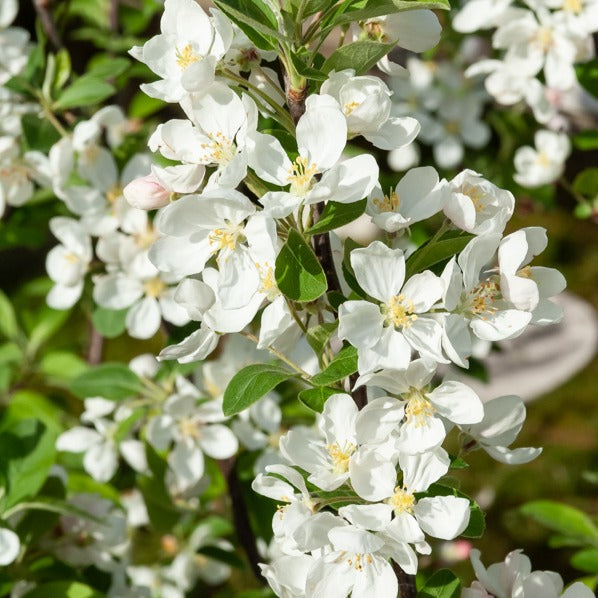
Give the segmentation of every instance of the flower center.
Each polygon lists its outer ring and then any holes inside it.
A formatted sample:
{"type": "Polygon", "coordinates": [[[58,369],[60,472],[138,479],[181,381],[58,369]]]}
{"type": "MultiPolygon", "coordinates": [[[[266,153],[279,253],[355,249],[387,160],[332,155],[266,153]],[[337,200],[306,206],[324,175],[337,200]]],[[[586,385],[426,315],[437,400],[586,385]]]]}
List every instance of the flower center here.
{"type": "Polygon", "coordinates": [[[244,228],[242,224],[235,225],[227,222],[226,227],[215,229],[211,232],[208,238],[210,246],[214,246],[212,253],[215,254],[222,250],[234,251],[238,243],[244,239],[244,235],[243,234],[244,228]]]}
{"type": "Polygon", "coordinates": [[[583,11],[583,0],[563,0],[563,10],[570,13],[579,14],[583,11]]]}
{"type": "Polygon", "coordinates": [[[345,444],[344,448],[341,448],[338,443],[330,444],[325,446],[332,460],[334,474],[341,475],[348,471],[350,459],[351,455],[355,452],[356,446],[352,443],[345,444]]]}
{"type": "Polygon", "coordinates": [[[163,291],[166,287],[166,285],[158,275],[145,282],[143,286],[145,294],[149,297],[156,298],[160,296],[163,291]]]}
{"type": "Polygon", "coordinates": [[[354,110],[358,108],[361,104],[362,103],[355,101],[351,101],[353,102],[346,103],[343,108],[344,113],[346,116],[350,116],[354,110]]]}
{"type": "Polygon", "coordinates": [[[408,423],[412,423],[416,427],[420,427],[424,426],[429,418],[433,417],[436,410],[420,389],[411,389],[410,392],[405,410],[406,419],[408,423]]]}
{"type": "Polygon", "coordinates": [[[196,421],[190,418],[185,418],[179,421],[179,430],[182,436],[187,438],[198,439],[200,435],[200,427],[196,421]]]}
{"type": "Polygon", "coordinates": [[[396,211],[399,207],[401,202],[400,197],[395,191],[390,191],[389,195],[385,195],[384,198],[377,198],[373,199],[373,204],[382,212],[392,212],[396,211]]]}
{"type": "Polygon", "coordinates": [[[482,212],[485,206],[485,201],[487,194],[481,186],[472,185],[468,184],[464,184],[461,190],[461,193],[467,196],[472,202],[474,206],[476,212],[482,212]]]}
{"type": "Polygon", "coordinates": [[[412,513],[415,503],[415,499],[414,495],[410,493],[398,486],[397,486],[392,497],[387,500],[387,504],[393,507],[395,514],[398,515],[405,512],[408,513],[412,513]]]}
{"type": "Polygon", "coordinates": [[[80,261],[80,257],[75,254],[72,252],[68,252],[64,254],[64,257],[66,261],[72,264],[76,264],[80,261]]]}
{"type": "Polygon", "coordinates": [[[306,158],[299,156],[292,165],[289,171],[289,176],[287,180],[291,183],[291,193],[297,196],[305,196],[313,184],[313,178],[317,172],[317,168],[315,164],[309,164],[306,158]]]}
{"type": "Polygon", "coordinates": [[[451,135],[455,135],[459,133],[460,129],[460,125],[457,121],[453,120],[450,120],[445,123],[445,128],[447,133],[451,135]]]}
{"type": "Polygon", "coordinates": [[[106,196],[107,201],[111,204],[114,204],[122,195],[123,191],[121,185],[116,184],[107,191],[106,196]]]}
{"type": "Polygon", "coordinates": [[[184,70],[192,64],[201,60],[203,58],[194,52],[191,44],[187,44],[182,50],[176,49],[176,62],[180,69],[184,70]]]}
{"type": "Polygon", "coordinates": [[[538,30],[533,39],[540,47],[543,52],[547,52],[551,48],[553,44],[553,30],[548,27],[543,27],[538,30]]]}
{"type": "Polygon", "coordinates": [[[385,31],[384,25],[382,21],[367,21],[364,26],[364,30],[367,36],[368,37],[373,40],[383,42],[387,42],[388,38],[385,31]]]}
{"type": "Polygon", "coordinates": [[[370,554],[357,553],[352,555],[347,559],[347,563],[357,571],[359,572],[363,571],[364,565],[370,565],[374,562],[370,554]]]}
{"type": "Polygon", "coordinates": [[[493,305],[497,298],[500,292],[497,281],[490,279],[480,283],[469,292],[468,311],[473,315],[480,316],[483,320],[488,315],[492,315],[498,310],[493,305]]]}
{"type": "Polygon", "coordinates": [[[260,284],[258,292],[264,293],[269,301],[274,300],[280,293],[277,286],[274,274],[274,270],[272,266],[267,264],[263,264],[255,263],[260,277],[260,284]]]}
{"type": "Polygon", "coordinates": [[[144,232],[134,235],[135,242],[137,246],[143,249],[147,249],[152,245],[156,238],[156,234],[154,229],[149,223],[147,227],[144,232]]]}
{"type": "Polygon", "coordinates": [[[546,152],[540,152],[537,157],[537,162],[539,166],[544,167],[548,167],[550,164],[550,159],[546,152]]]}
{"type": "Polygon", "coordinates": [[[403,294],[391,297],[388,303],[382,306],[382,310],[386,317],[385,322],[388,325],[392,325],[398,328],[404,329],[409,328],[418,317],[417,315],[413,313],[414,309],[413,302],[407,300],[403,294]]]}
{"type": "Polygon", "coordinates": [[[236,154],[236,147],[234,143],[221,132],[209,133],[209,136],[212,142],[201,144],[201,149],[206,152],[206,159],[208,163],[227,164],[232,161],[236,154]]]}

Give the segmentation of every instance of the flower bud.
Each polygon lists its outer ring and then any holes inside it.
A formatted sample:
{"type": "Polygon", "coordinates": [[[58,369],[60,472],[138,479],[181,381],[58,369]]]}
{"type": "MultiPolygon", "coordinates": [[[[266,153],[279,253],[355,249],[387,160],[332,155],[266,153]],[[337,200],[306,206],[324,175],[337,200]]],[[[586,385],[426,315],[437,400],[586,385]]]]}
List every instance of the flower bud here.
{"type": "Polygon", "coordinates": [[[152,174],[135,179],[126,186],[123,191],[124,197],[130,205],[136,208],[144,210],[151,210],[160,208],[168,205],[170,198],[170,192],[162,186],[152,174]]]}

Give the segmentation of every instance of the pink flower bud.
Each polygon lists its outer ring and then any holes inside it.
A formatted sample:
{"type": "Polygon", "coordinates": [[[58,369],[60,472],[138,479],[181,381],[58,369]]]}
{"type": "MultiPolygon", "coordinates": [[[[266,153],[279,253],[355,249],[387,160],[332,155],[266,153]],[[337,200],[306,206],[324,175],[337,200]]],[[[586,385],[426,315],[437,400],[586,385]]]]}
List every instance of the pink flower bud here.
{"type": "Polygon", "coordinates": [[[123,191],[124,197],[130,205],[136,208],[144,210],[149,210],[158,209],[167,205],[170,200],[170,191],[164,188],[152,174],[135,179],[126,186],[123,191]]]}

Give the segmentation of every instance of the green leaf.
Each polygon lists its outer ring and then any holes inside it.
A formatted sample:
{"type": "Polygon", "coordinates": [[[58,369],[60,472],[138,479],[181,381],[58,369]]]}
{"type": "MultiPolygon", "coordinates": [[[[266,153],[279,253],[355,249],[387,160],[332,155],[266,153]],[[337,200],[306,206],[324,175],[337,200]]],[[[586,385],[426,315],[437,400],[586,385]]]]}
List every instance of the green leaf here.
{"type": "Polygon", "coordinates": [[[322,412],[324,405],[327,399],[334,394],[339,394],[338,390],[327,388],[329,387],[321,386],[316,388],[305,389],[298,393],[298,398],[305,406],[314,411],[320,413],[322,412]]]}
{"type": "Polygon", "coordinates": [[[357,349],[350,345],[348,345],[341,350],[324,370],[312,377],[312,382],[317,385],[322,386],[326,386],[343,379],[357,371],[357,349]]]}
{"type": "Polygon", "coordinates": [[[321,354],[327,343],[338,327],[338,320],[334,321],[335,322],[321,324],[308,329],[306,336],[307,341],[316,354],[321,354]]]}
{"type": "Polygon", "coordinates": [[[407,10],[422,9],[433,9],[450,10],[450,5],[448,0],[358,0],[351,2],[347,10],[332,20],[334,24],[338,25],[350,22],[361,21],[407,10]]]}
{"type": "Polygon", "coordinates": [[[225,391],[223,399],[223,411],[226,416],[231,416],[241,412],[273,389],[279,384],[295,376],[293,372],[274,364],[253,364],[241,369],[230,381],[225,391]]]}
{"type": "Polygon", "coordinates": [[[547,500],[537,500],[524,505],[519,509],[523,514],[530,517],[545,527],[566,536],[578,538],[583,538],[593,542],[598,541],[598,528],[586,514],[579,510],[570,506],[556,502],[547,500]]]}
{"type": "Polygon", "coordinates": [[[31,357],[36,354],[40,347],[50,340],[61,327],[65,324],[71,313],[71,310],[55,310],[46,306],[44,306],[38,310],[36,322],[29,334],[29,338],[27,351],[31,357]]]}
{"type": "Polygon", "coordinates": [[[320,234],[330,231],[354,221],[362,215],[365,211],[367,203],[367,198],[360,201],[346,204],[335,202],[328,202],[323,211],[318,222],[305,231],[308,235],[320,234]]]}
{"type": "Polygon", "coordinates": [[[283,246],[276,260],[275,276],[278,287],[285,296],[295,301],[304,302],[312,301],[323,295],[327,288],[326,276],[314,252],[305,242],[300,234],[291,228],[287,241],[283,246]]]}
{"type": "Polygon", "coordinates": [[[367,293],[363,290],[357,281],[350,259],[350,254],[355,249],[363,246],[349,237],[344,240],[344,252],[342,264],[342,270],[345,280],[350,288],[361,297],[367,297],[367,293]]]}
{"type": "Polygon", "coordinates": [[[588,548],[575,553],[571,558],[570,562],[573,567],[579,570],[587,573],[598,574],[598,548],[588,548]]]}
{"type": "Polygon", "coordinates": [[[573,144],[578,150],[586,151],[598,149],[598,130],[587,130],[577,133],[572,139],[573,144]]]}
{"type": "Polygon", "coordinates": [[[11,340],[17,337],[19,329],[15,311],[10,300],[4,292],[0,289],[0,334],[6,338],[11,340]]]}
{"type": "Polygon", "coordinates": [[[453,572],[447,569],[442,569],[435,572],[431,577],[427,579],[424,585],[417,594],[417,598],[459,598],[461,589],[461,582],[453,572]]]}
{"type": "Polygon", "coordinates": [[[587,63],[580,64],[575,67],[578,81],[588,92],[596,98],[598,98],[598,58],[595,58],[587,63]]]}
{"type": "Polygon", "coordinates": [[[278,23],[275,14],[263,0],[214,0],[215,4],[240,28],[258,48],[266,50],[275,50],[278,46],[278,40],[291,41],[290,39],[278,31],[278,23]]]}
{"type": "Polygon", "coordinates": [[[365,73],[371,69],[375,64],[395,47],[395,43],[389,44],[366,40],[362,41],[357,41],[341,46],[331,54],[324,63],[322,69],[326,74],[333,70],[338,71],[349,68],[353,68],[357,75],[365,73]]]}
{"type": "Polygon", "coordinates": [[[69,53],[65,48],[61,48],[56,55],[56,70],[53,85],[54,90],[57,91],[61,89],[65,85],[69,78],[71,73],[71,62],[69,53]]]}
{"type": "Polygon", "coordinates": [[[6,487],[4,496],[0,500],[0,506],[4,511],[25,498],[34,496],[44,483],[54,462],[55,450],[54,445],[57,435],[41,422],[35,419],[28,419],[16,420],[5,417],[2,422],[0,434],[0,479],[4,479],[6,487]]]}
{"type": "Polygon", "coordinates": [[[579,173],[574,179],[573,186],[574,191],[587,198],[592,200],[598,197],[598,168],[594,167],[592,168],[588,168],[579,173]]]}
{"type": "Polygon", "coordinates": [[[105,598],[105,595],[87,585],[78,582],[68,581],[55,581],[39,585],[29,592],[25,594],[23,598],[105,598]]]}
{"type": "Polygon", "coordinates": [[[91,520],[97,523],[102,523],[101,519],[93,515],[86,510],[80,509],[71,503],[58,498],[45,496],[39,496],[34,499],[36,500],[20,502],[11,509],[9,515],[5,513],[5,516],[11,516],[15,513],[22,511],[29,511],[33,510],[50,512],[65,515],[69,515],[85,519],[91,520]]]}
{"type": "MultiPolygon", "coordinates": [[[[306,0],[303,13],[303,17],[306,17],[326,9],[330,6],[334,4],[336,0],[306,0]]],[[[293,3],[296,9],[300,5],[302,0],[293,0],[293,3]]]]}
{"type": "Polygon", "coordinates": [[[81,374],[89,368],[87,362],[74,353],[67,351],[51,351],[44,355],[40,363],[40,370],[45,376],[59,380],[68,381],[81,374]]]}
{"type": "Polygon", "coordinates": [[[291,53],[291,60],[294,67],[298,74],[308,79],[316,81],[325,81],[328,77],[327,75],[316,68],[309,66],[305,60],[309,60],[310,56],[304,56],[298,53],[291,53]]]}
{"type": "Polygon", "coordinates": [[[99,77],[92,75],[84,75],[78,79],[63,91],[53,106],[54,110],[63,110],[73,108],[78,108],[98,104],[115,93],[115,87],[99,77]]]}
{"type": "Polygon", "coordinates": [[[60,135],[48,120],[42,120],[34,114],[29,113],[21,116],[21,122],[23,134],[23,142],[25,150],[36,150],[45,153],[49,152],[52,146],[60,139],[60,135]]]}
{"type": "Polygon", "coordinates": [[[126,365],[121,363],[105,363],[90,369],[75,378],[70,385],[70,389],[77,397],[84,398],[99,396],[113,400],[120,400],[132,397],[140,393],[143,389],[140,381],[136,374],[126,365]]]}
{"type": "Polygon", "coordinates": [[[473,237],[474,235],[450,232],[444,235],[437,241],[432,243],[428,242],[414,252],[407,261],[406,266],[406,278],[419,273],[456,255],[461,252],[473,237]]]}
{"type": "Polygon", "coordinates": [[[128,312],[128,308],[121,310],[112,310],[97,306],[92,315],[92,321],[95,328],[103,337],[110,338],[116,338],[124,332],[126,327],[126,316],[128,312]]]}
{"type": "Polygon", "coordinates": [[[131,61],[123,57],[117,57],[106,55],[96,55],[87,66],[86,76],[91,76],[102,79],[114,78],[124,73],[131,66],[131,61]]]}

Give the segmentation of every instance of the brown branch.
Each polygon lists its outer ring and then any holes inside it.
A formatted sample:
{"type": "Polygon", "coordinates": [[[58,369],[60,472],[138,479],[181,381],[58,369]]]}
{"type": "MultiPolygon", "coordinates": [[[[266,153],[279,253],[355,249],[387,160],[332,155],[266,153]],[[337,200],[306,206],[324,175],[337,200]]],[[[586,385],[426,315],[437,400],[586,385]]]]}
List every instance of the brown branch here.
{"type": "Polygon", "coordinates": [[[248,512],[243,493],[243,489],[237,473],[237,463],[236,458],[232,458],[218,461],[219,468],[226,479],[231,500],[233,515],[233,521],[238,539],[247,556],[252,571],[257,580],[264,585],[264,580],[259,565],[261,558],[258,551],[256,539],[250,521],[248,512]]]}
{"type": "Polygon", "coordinates": [[[87,360],[90,365],[97,365],[101,362],[102,358],[103,350],[103,344],[104,338],[97,330],[93,324],[91,324],[91,336],[87,356],[87,360]]]}
{"type": "Polygon", "coordinates": [[[52,15],[49,9],[52,0],[33,0],[34,6],[42,25],[44,31],[55,48],[58,49],[62,48],[62,42],[52,15]]]}
{"type": "Polygon", "coordinates": [[[392,566],[398,581],[399,593],[400,598],[416,598],[417,593],[415,581],[415,576],[406,574],[399,565],[392,561],[392,566]]]}
{"type": "Polygon", "coordinates": [[[299,90],[293,88],[290,79],[286,73],[285,73],[284,77],[286,97],[288,108],[294,123],[296,124],[304,113],[306,108],[305,104],[307,96],[307,87],[299,90]]]}
{"type": "Polygon", "coordinates": [[[350,382],[351,394],[355,403],[360,410],[367,405],[367,389],[365,385],[360,386],[358,389],[354,389],[354,387],[358,377],[358,373],[357,372],[353,374],[349,377],[350,382]]]}
{"type": "Polygon", "coordinates": [[[119,8],[120,0],[110,0],[109,13],[109,17],[110,29],[114,32],[118,32],[119,28],[119,8]]]}

